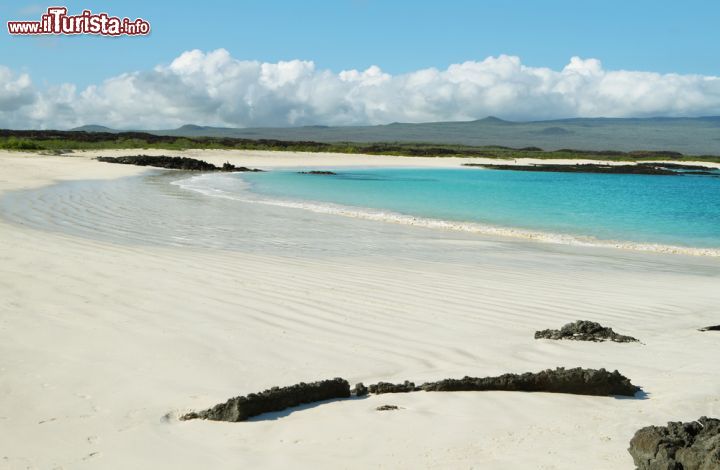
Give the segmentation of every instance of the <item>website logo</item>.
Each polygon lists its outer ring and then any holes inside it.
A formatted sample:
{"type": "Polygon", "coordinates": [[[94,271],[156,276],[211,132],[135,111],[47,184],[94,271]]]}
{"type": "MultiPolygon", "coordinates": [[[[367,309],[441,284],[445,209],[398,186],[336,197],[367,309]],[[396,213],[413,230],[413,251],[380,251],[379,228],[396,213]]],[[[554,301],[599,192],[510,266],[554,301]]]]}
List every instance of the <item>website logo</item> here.
{"type": "Polygon", "coordinates": [[[67,7],[49,7],[46,13],[42,15],[39,21],[7,21],[8,34],[15,35],[76,35],[83,34],[107,36],[120,36],[125,35],[129,36],[148,35],[151,29],[149,22],[141,18],[133,20],[126,17],[122,18],[111,16],[106,13],[93,13],[89,10],[83,10],[81,14],[75,15],[68,15],[67,7]]]}

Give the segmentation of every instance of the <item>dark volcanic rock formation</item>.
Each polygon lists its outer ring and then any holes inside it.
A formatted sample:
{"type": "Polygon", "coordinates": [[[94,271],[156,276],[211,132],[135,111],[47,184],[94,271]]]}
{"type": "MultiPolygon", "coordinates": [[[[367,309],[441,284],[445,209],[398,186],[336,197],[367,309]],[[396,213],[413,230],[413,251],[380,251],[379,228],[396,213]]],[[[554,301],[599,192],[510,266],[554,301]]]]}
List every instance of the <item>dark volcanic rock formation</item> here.
{"type": "Polygon", "coordinates": [[[704,332],[707,331],[720,331],[720,325],[713,325],[715,326],[710,326],[702,328],[701,328],[698,330],[704,332]]]}
{"type": "Polygon", "coordinates": [[[350,386],[346,380],[339,378],[334,379],[310,383],[302,383],[282,388],[274,387],[257,394],[252,394],[233,398],[224,403],[203,411],[189,413],[183,416],[182,420],[197,419],[203,419],[235,422],[244,421],[251,417],[265,413],[279,411],[303,404],[338,398],[350,398],[350,386]]]}
{"type": "Polygon", "coordinates": [[[111,163],[126,164],[141,166],[145,166],[192,171],[213,171],[236,172],[258,172],[263,170],[253,169],[245,167],[237,167],[227,162],[220,167],[202,160],[184,157],[157,156],[137,155],[135,156],[111,157],[97,157],[98,161],[111,163]]]}
{"type": "Polygon", "coordinates": [[[662,162],[664,163],[657,163],[653,164],[661,167],[667,169],[683,170],[692,171],[709,171],[711,170],[707,167],[699,165],[682,164],[674,163],[668,163],[662,162]]]}
{"type": "Polygon", "coordinates": [[[604,369],[600,370],[576,368],[570,369],[558,368],[554,370],[549,369],[538,373],[506,374],[496,377],[452,379],[447,379],[423,384],[420,389],[427,391],[510,391],[544,392],[602,396],[620,395],[627,396],[633,396],[641,389],[632,384],[630,380],[617,371],[609,372],[604,369]]]}
{"type": "Polygon", "coordinates": [[[628,450],[631,455],[638,470],[715,470],[720,469],[720,420],[706,417],[702,417],[695,421],[686,423],[678,422],[669,422],[667,426],[648,426],[637,431],[632,439],[628,450]]]}
{"type": "Polygon", "coordinates": [[[695,165],[667,164],[663,163],[641,162],[643,163],[611,165],[600,163],[578,164],[556,164],[552,163],[544,164],[523,165],[489,164],[466,163],[462,166],[477,167],[496,170],[527,171],[536,172],[558,172],[583,173],[628,174],[662,175],[675,176],[686,174],[719,176],[720,173],[712,169],[695,165]]]}
{"type": "Polygon", "coordinates": [[[610,328],[604,327],[598,323],[589,321],[578,320],[578,321],[564,325],[560,330],[554,330],[548,329],[535,332],[535,339],[551,339],[555,340],[566,339],[571,340],[600,342],[604,341],[625,342],[639,342],[636,338],[617,334],[610,328]]]}
{"type": "Polygon", "coordinates": [[[298,172],[299,174],[318,175],[336,175],[337,173],[330,171],[313,170],[311,171],[304,171],[298,172]]]}
{"type": "Polygon", "coordinates": [[[381,382],[374,384],[369,385],[369,392],[373,394],[398,393],[404,393],[411,392],[419,390],[413,382],[406,381],[402,384],[396,384],[381,382]]]}
{"type": "Polygon", "coordinates": [[[382,405],[376,408],[377,411],[385,411],[396,410],[400,409],[398,406],[394,405],[382,405]]]}
{"type": "Polygon", "coordinates": [[[365,396],[369,393],[368,388],[361,382],[357,384],[356,384],[354,390],[353,388],[352,394],[358,397],[365,396]]]}
{"type": "Polygon", "coordinates": [[[310,383],[302,383],[287,387],[274,387],[257,394],[236,397],[203,411],[186,413],[180,420],[201,419],[235,422],[244,421],[251,417],[270,412],[275,412],[299,405],[333,399],[348,398],[352,396],[360,397],[368,394],[405,393],[418,391],[439,392],[464,391],[515,391],[563,393],[602,396],[619,395],[634,396],[640,389],[617,371],[609,372],[604,369],[597,370],[577,368],[571,369],[558,368],[537,373],[505,374],[497,377],[450,379],[427,383],[419,387],[412,382],[406,381],[401,384],[381,382],[365,387],[362,383],[358,383],[352,392],[347,381],[341,378],[310,383]]]}

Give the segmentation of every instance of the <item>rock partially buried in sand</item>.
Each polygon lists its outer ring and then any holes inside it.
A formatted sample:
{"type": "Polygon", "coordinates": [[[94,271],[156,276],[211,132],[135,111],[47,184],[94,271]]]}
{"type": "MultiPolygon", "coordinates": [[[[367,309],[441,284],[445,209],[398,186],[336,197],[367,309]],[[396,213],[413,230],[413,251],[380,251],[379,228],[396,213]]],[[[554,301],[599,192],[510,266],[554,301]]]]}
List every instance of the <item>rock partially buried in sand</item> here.
{"type": "Polygon", "coordinates": [[[628,450],[631,455],[638,470],[715,470],[720,469],[720,420],[712,418],[702,417],[696,421],[684,423],[680,422],[669,422],[667,426],[648,426],[637,431],[632,439],[628,450]]]}
{"type": "Polygon", "coordinates": [[[372,384],[368,386],[370,393],[374,394],[397,393],[406,393],[415,391],[419,390],[413,382],[406,381],[401,384],[395,384],[383,382],[380,382],[376,384],[372,384]]]}
{"type": "Polygon", "coordinates": [[[549,369],[538,373],[506,374],[500,376],[480,378],[466,377],[462,379],[448,379],[423,384],[420,389],[433,392],[464,391],[516,391],[562,393],[599,396],[610,396],[614,395],[633,396],[641,389],[631,383],[629,379],[617,371],[609,372],[604,369],[599,370],[578,368],[568,369],[558,368],[554,370],[549,369]]]}
{"type": "Polygon", "coordinates": [[[709,331],[720,331],[720,325],[716,325],[714,326],[710,326],[702,328],[701,327],[698,331],[704,332],[709,331]]]}
{"type": "Polygon", "coordinates": [[[619,395],[634,396],[640,389],[617,371],[609,372],[604,369],[597,370],[577,368],[571,369],[558,368],[537,373],[505,374],[497,377],[450,379],[427,383],[419,387],[409,381],[399,384],[380,382],[366,387],[359,382],[351,393],[349,382],[341,378],[310,383],[302,383],[287,387],[274,387],[257,394],[251,394],[234,398],[203,411],[186,413],[180,420],[200,419],[235,422],[244,421],[251,417],[270,412],[276,412],[295,406],[332,399],[348,398],[352,396],[360,397],[368,394],[405,393],[418,391],[439,392],[464,391],[516,391],[561,393],[602,396],[619,395]]]}
{"type": "Polygon", "coordinates": [[[624,343],[627,342],[639,342],[639,340],[630,336],[626,336],[615,333],[611,328],[604,327],[597,322],[579,320],[565,325],[559,330],[554,330],[548,329],[535,332],[535,339],[546,339],[559,340],[563,339],[581,341],[590,341],[594,342],[611,341],[624,343]]]}
{"type": "Polygon", "coordinates": [[[367,395],[369,391],[367,387],[361,382],[357,384],[356,384],[353,390],[352,391],[352,395],[359,397],[367,395]]]}
{"type": "Polygon", "coordinates": [[[140,166],[147,166],[171,169],[176,169],[188,171],[209,171],[236,172],[259,172],[263,170],[241,167],[237,167],[227,162],[220,167],[202,160],[183,157],[137,155],[135,156],[109,157],[97,157],[98,161],[110,163],[125,164],[140,166]]]}
{"type": "Polygon", "coordinates": [[[341,378],[310,383],[302,383],[286,387],[274,387],[257,394],[251,394],[234,398],[203,411],[189,413],[181,417],[182,420],[201,419],[235,422],[244,421],[251,417],[270,412],[280,411],[299,405],[333,399],[350,397],[350,387],[348,382],[341,378]]]}
{"type": "Polygon", "coordinates": [[[394,405],[382,405],[376,408],[377,411],[388,411],[401,409],[398,406],[394,405]]]}

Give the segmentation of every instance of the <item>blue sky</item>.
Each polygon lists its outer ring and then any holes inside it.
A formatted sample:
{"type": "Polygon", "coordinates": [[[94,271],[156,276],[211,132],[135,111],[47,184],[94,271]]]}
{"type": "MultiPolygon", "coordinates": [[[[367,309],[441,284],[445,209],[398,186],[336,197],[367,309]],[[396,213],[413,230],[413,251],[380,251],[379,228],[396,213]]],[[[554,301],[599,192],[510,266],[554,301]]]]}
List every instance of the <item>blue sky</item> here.
{"type": "MultiPolygon", "coordinates": [[[[71,0],[62,4],[74,15],[85,9],[121,17],[144,18],[152,24],[151,36],[114,38],[91,36],[12,37],[5,31],[0,36],[0,127],[64,128],[91,123],[123,128],[168,128],[187,123],[240,127],[256,126],[343,125],[478,119],[490,115],[518,121],[576,117],[720,116],[720,62],[717,51],[720,43],[720,3],[715,0],[658,1],[506,0],[447,1],[315,0],[272,0],[181,2],[71,0]]],[[[1,20],[38,20],[48,5],[32,1],[0,4],[1,20]]]]}
{"type": "MultiPolygon", "coordinates": [[[[0,64],[30,73],[35,81],[55,83],[65,81],[86,85],[123,72],[146,69],[168,62],[185,50],[226,48],[235,58],[273,62],[291,59],[313,60],[323,70],[363,69],[374,64],[393,74],[434,66],[443,68],[450,64],[504,54],[519,56],[525,65],[561,68],[573,56],[598,58],[606,68],[719,75],[718,45],[720,41],[720,2],[710,0],[670,1],[493,0],[461,1],[302,0],[225,1],[181,2],[71,0],[63,3],[72,13],[87,8],[120,16],[143,17],[150,21],[154,30],[150,37],[130,38],[78,37],[35,38],[0,35],[0,64]]],[[[2,2],[0,13],[3,23],[9,19],[35,19],[47,5],[34,2],[2,2]]]]}

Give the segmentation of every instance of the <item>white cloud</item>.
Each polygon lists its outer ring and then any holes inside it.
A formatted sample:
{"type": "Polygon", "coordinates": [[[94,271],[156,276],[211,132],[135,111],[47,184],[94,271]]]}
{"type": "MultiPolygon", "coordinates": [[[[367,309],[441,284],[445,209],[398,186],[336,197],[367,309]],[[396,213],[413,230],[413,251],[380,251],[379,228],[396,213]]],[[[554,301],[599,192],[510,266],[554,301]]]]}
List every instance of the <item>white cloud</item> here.
{"type": "Polygon", "coordinates": [[[35,93],[32,88],[30,77],[26,74],[16,75],[7,67],[0,66],[0,113],[4,113],[16,111],[23,107],[32,103],[35,99],[35,93]]]}
{"type": "Polygon", "coordinates": [[[467,120],[493,115],[516,120],[576,117],[689,116],[720,114],[720,77],[604,70],[600,61],[575,57],[560,71],[523,65],[520,58],[506,55],[451,65],[445,70],[430,68],[393,76],[374,66],[363,71],[349,70],[338,73],[316,69],[314,62],[297,60],[274,63],[236,60],[224,48],[207,53],[197,50],[185,52],[170,63],[150,70],[123,74],[79,91],[71,83],[44,89],[35,88],[27,74],[18,74],[0,65],[0,127],[65,128],[91,123],[120,128],[171,128],[187,123],[237,127],[307,125],[315,124],[338,125],[467,120]]]}

